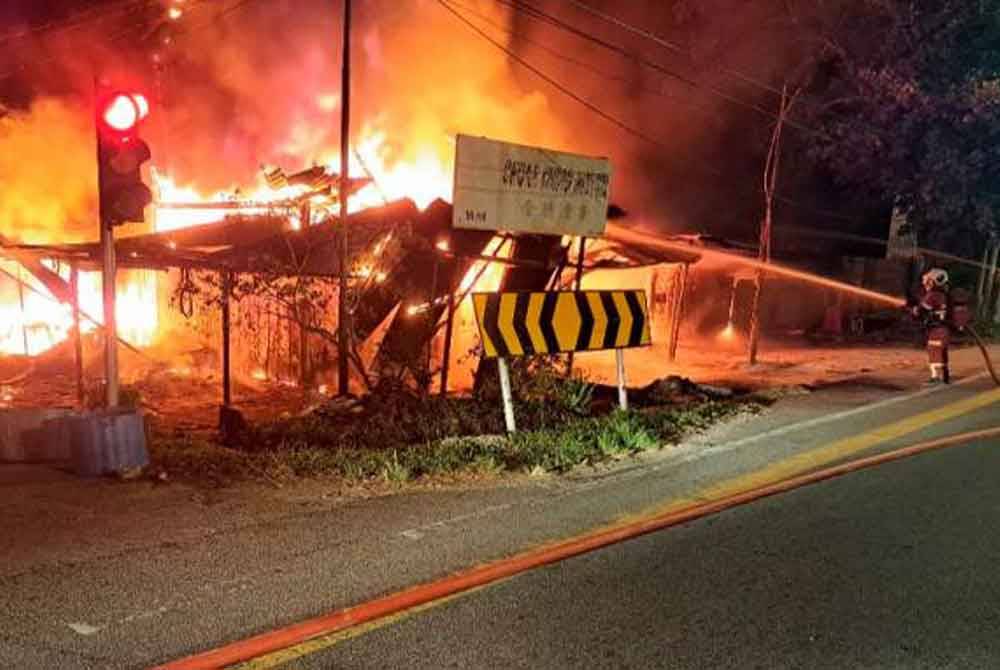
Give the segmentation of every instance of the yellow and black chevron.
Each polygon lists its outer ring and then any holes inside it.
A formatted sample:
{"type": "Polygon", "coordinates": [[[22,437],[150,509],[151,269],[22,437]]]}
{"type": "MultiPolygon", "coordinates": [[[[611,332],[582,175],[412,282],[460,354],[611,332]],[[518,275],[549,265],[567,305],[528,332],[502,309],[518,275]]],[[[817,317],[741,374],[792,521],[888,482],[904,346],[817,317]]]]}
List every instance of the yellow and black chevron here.
{"type": "Polygon", "coordinates": [[[639,290],[611,291],[487,293],[473,294],[473,302],[486,357],[504,357],[548,353],[626,348],[650,345],[651,341],[645,291],[639,290]]]}

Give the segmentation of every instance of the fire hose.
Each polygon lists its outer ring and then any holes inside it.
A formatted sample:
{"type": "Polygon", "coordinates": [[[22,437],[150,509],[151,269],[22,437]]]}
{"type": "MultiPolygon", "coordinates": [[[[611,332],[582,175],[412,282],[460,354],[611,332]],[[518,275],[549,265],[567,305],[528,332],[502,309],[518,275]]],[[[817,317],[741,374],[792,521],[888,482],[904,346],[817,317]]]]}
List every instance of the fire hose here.
{"type": "Polygon", "coordinates": [[[997,386],[1000,386],[1000,378],[994,366],[985,343],[972,326],[966,326],[966,330],[971,334],[981,352],[990,375],[997,386]]]}

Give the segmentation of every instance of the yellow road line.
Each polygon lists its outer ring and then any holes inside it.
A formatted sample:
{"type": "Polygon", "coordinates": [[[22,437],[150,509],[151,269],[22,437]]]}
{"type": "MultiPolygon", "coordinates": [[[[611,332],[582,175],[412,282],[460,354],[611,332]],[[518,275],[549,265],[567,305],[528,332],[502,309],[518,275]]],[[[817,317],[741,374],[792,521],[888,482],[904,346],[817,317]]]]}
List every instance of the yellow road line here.
{"type": "MultiPolygon", "coordinates": [[[[584,537],[622,525],[627,520],[632,524],[638,519],[652,518],[700,504],[723,499],[785,480],[793,476],[803,474],[883,443],[906,436],[928,427],[978,410],[1000,401],[1000,389],[995,389],[923,413],[911,416],[852,437],[846,438],[783,460],[756,471],[705,488],[693,496],[674,500],[667,504],[634,516],[629,516],[600,529],[588,531],[576,537],[584,537]]],[[[317,652],[324,650],[460,598],[501,583],[495,582],[423,604],[390,616],[323,637],[313,639],[232,667],[235,670],[270,670],[317,652]]],[[[557,543],[569,541],[564,538],[557,543]]]]}
{"type": "Polygon", "coordinates": [[[643,512],[642,517],[660,514],[694,504],[715,500],[771,484],[827,465],[884,443],[912,434],[929,427],[987,407],[1000,401],[1000,389],[994,389],[923,413],[914,415],[860,434],[839,440],[827,445],[795,455],[752,472],[707,487],[691,497],[673,501],[650,512],[643,512]]]}
{"type": "Polygon", "coordinates": [[[507,582],[510,579],[503,579],[489,584],[473,588],[420,605],[401,612],[342,631],[325,636],[312,639],[289,648],[274,652],[234,666],[230,666],[228,670],[271,670],[355,638],[361,637],[367,634],[399,622],[423,612],[507,582]]]}

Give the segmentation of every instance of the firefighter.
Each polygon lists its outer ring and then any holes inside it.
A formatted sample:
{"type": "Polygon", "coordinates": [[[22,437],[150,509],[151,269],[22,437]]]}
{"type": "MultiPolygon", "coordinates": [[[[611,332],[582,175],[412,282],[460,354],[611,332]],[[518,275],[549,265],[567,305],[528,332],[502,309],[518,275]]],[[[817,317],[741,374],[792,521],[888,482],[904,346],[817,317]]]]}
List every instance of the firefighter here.
{"type": "Polygon", "coordinates": [[[967,294],[960,290],[950,290],[948,272],[939,268],[933,268],[923,274],[921,281],[923,291],[918,303],[913,308],[913,315],[921,319],[927,332],[927,348],[930,372],[929,384],[950,384],[949,355],[949,346],[953,332],[963,332],[971,317],[967,294]]]}

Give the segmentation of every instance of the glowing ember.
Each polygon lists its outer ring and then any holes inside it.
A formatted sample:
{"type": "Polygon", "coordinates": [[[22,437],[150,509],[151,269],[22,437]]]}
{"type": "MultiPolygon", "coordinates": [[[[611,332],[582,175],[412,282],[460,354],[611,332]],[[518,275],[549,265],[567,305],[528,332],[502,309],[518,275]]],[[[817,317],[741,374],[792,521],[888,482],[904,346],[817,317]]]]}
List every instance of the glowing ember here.
{"type": "Polygon", "coordinates": [[[733,324],[729,323],[719,334],[719,338],[725,340],[732,340],[735,336],[735,330],[733,324]]]}
{"type": "Polygon", "coordinates": [[[265,370],[257,368],[251,372],[251,377],[256,380],[261,381],[265,381],[269,378],[265,370]]]}

